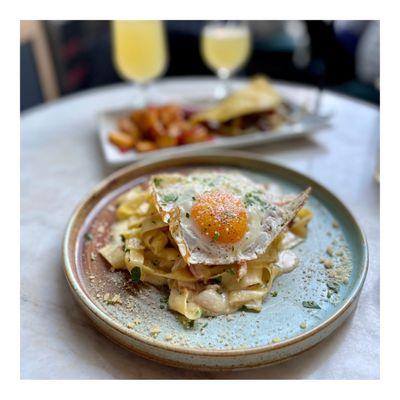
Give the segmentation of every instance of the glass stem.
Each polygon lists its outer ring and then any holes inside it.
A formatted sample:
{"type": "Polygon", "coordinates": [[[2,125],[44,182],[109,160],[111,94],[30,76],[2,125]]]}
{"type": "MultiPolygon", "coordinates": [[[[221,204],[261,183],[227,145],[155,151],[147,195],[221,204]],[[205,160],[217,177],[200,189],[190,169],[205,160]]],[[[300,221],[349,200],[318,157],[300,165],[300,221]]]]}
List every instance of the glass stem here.
{"type": "Polygon", "coordinates": [[[215,97],[218,99],[222,99],[228,95],[230,91],[230,81],[229,83],[230,72],[225,69],[221,69],[217,71],[217,74],[219,78],[219,83],[216,88],[215,91],[215,97]]]}
{"type": "Polygon", "coordinates": [[[139,82],[134,85],[135,86],[134,107],[137,108],[142,108],[146,106],[147,106],[148,100],[147,96],[148,90],[148,83],[139,83],[139,82]]]}

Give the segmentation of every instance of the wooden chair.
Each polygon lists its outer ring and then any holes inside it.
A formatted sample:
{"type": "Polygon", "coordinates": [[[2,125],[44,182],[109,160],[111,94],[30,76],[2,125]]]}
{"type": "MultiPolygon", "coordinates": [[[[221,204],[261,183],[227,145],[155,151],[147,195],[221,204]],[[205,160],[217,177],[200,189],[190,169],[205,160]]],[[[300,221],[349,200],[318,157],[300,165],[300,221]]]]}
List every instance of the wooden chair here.
{"type": "MultiPolygon", "coordinates": [[[[20,42],[21,48],[26,45],[29,45],[33,56],[34,65],[30,66],[29,67],[35,70],[41,93],[40,96],[44,101],[48,101],[57,98],[60,93],[55,70],[47,38],[43,21],[32,21],[24,20],[20,22],[20,42]]],[[[22,98],[23,88],[21,88],[21,96],[22,98]]]]}

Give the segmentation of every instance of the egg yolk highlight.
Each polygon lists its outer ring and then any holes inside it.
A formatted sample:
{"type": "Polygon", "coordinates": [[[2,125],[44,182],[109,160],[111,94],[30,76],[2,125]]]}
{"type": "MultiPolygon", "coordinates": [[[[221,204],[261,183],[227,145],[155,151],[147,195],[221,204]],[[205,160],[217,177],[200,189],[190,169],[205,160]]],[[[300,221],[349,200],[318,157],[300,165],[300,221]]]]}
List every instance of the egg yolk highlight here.
{"type": "Polygon", "coordinates": [[[244,205],[241,200],[228,193],[224,192],[213,191],[196,196],[194,205],[191,210],[191,217],[201,232],[211,240],[223,244],[231,244],[241,241],[247,230],[247,213],[244,205]]]}

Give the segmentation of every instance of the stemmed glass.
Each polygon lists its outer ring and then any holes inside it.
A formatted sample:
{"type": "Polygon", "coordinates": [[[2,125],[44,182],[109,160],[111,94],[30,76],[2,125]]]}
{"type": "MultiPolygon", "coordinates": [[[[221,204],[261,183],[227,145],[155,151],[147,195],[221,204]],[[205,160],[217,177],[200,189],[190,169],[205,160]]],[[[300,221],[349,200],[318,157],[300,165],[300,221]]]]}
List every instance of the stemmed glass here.
{"type": "Polygon", "coordinates": [[[165,72],[168,63],[167,48],[164,26],[162,21],[152,20],[117,20],[112,22],[113,62],[119,74],[125,79],[135,81],[138,93],[136,98],[135,105],[139,107],[146,105],[147,100],[145,94],[145,88],[150,82],[159,77],[165,72]]]}
{"type": "Polygon", "coordinates": [[[220,79],[221,84],[216,88],[215,95],[216,98],[223,98],[229,93],[228,83],[228,79],[241,68],[247,62],[250,55],[251,45],[251,35],[247,23],[240,21],[226,21],[224,22],[211,22],[206,24],[203,28],[201,36],[201,53],[204,61],[209,68],[214,71],[220,79]]]}

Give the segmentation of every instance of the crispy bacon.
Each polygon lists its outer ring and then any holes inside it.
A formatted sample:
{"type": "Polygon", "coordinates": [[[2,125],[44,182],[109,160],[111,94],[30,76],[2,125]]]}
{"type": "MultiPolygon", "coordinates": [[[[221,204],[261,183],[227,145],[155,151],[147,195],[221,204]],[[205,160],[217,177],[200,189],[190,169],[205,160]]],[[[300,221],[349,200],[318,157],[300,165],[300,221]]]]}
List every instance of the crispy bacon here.
{"type": "Polygon", "coordinates": [[[202,272],[197,266],[192,264],[188,264],[188,268],[195,278],[200,279],[202,278],[202,272]]]}

